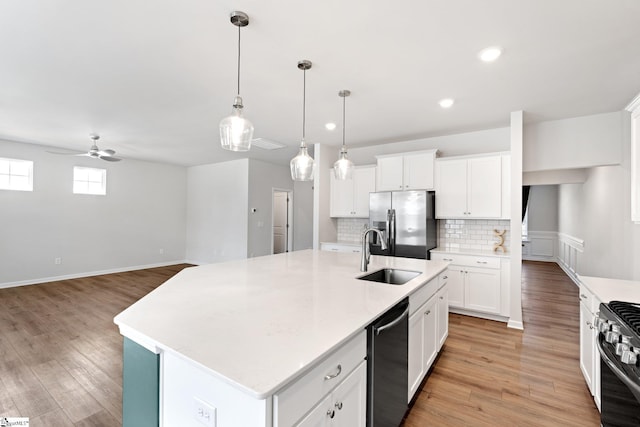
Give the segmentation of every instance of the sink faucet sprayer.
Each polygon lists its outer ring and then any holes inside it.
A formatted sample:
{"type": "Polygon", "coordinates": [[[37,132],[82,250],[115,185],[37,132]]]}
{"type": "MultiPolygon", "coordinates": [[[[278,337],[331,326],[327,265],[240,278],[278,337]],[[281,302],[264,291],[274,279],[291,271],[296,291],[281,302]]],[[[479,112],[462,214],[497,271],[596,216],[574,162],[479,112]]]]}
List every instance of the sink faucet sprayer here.
{"type": "Polygon", "coordinates": [[[368,236],[372,231],[378,234],[382,250],[387,250],[387,245],[383,233],[379,229],[373,228],[369,228],[364,231],[362,239],[362,253],[360,270],[363,272],[366,272],[370,260],[370,256],[368,236]]]}

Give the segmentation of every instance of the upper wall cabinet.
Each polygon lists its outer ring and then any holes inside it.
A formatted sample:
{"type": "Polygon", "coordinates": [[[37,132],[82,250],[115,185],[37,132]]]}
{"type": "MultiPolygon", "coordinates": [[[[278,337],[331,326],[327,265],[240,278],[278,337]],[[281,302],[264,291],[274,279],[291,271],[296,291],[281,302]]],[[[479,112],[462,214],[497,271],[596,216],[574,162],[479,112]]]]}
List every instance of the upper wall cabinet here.
{"type": "Polygon", "coordinates": [[[500,154],[470,157],[441,159],[436,160],[435,174],[436,178],[436,218],[473,218],[496,219],[509,217],[509,187],[508,183],[510,179],[509,156],[500,154]]]}
{"type": "Polygon", "coordinates": [[[369,214],[369,193],[376,191],[376,166],[359,166],[354,169],[352,180],[336,180],[332,169],[330,173],[330,217],[345,217],[368,218],[369,214]]]}
{"type": "Polygon", "coordinates": [[[631,218],[633,222],[640,223],[640,93],[626,109],[631,112],[631,200],[631,218]]]}
{"type": "Polygon", "coordinates": [[[437,154],[437,150],[430,150],[428,151],[376,156],[377,162],[377,179],[376,183],[377,191],[427,190],[432,190],[434,187],[434,162],[437,154]]]}

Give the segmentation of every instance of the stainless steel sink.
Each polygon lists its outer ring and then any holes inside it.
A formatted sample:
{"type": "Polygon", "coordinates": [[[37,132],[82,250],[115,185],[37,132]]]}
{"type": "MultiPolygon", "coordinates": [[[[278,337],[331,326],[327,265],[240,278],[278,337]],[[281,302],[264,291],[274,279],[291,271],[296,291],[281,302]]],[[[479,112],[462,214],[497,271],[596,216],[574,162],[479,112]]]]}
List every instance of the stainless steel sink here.
{"type": "Polygon", "coordinates": [[[360,277],[357,279],[396,285],[402,285],[421,274],[422,272],[387,268],[385,269],[378,270],[360,277]]]}

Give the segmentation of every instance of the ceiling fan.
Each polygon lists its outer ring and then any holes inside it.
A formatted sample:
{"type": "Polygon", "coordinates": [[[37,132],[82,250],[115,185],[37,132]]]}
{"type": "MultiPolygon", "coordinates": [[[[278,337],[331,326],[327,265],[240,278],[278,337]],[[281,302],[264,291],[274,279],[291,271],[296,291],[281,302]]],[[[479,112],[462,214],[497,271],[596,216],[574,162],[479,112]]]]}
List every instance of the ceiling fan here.
{"type": "Polygon", "coordinates": [[[82,156],[90,157],[107,161],[114,162],[122,160],[121,158],[114,157],[115,151],[111,149],[102,150],[97,147],[97,142],[100,138],[100,136],[96,134],[90,134],[89,136],[93,142],[91,147],[88,152],[78,153],[67,153],[47,151],[52,154],[82,156]]]}

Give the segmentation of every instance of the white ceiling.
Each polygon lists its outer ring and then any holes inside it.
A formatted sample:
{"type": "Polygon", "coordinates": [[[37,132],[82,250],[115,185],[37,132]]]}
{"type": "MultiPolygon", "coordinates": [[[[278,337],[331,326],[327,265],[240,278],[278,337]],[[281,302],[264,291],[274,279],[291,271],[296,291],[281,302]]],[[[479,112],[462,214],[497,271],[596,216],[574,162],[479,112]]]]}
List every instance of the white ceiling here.
{"type": "Polygon", "coordinates": [[[510,112],[523,109],[529,122],[619,111],[640,91],[640,0],[328,0],[318,1],[282,0],[114,0],[0,1],[0,139],[42,144],[83,151],[90,147],[89,132],[101,134],[100,147],[115,149],[121,157],[191,165],[249,157],[285,164],[294,155],[301,136],[302,72],[296,68],[299,59],[310,59],[314,67],[307,72],[307,143],[341,144],[341,88],[353,91],[347,102],[347,145],[351,147],[507,126],[510,112]],[[230,112],[236,88],[237,28],[229,23],[229,12],[242,10],[250,16],[250,25],[242,29],[242,68],[241,89],[246,115],[255,125],[255,136],[281,142],[288,148],[270,152],[255,148],[248,154],[226,152],[219,147],[218,122],[230,112]],[[490,45],[502,45],[505,54],[494,64],[484,64],[477,59],[477,52],[490,45]],[[439,99],[453,96],[457,103],[448,111],[438,107],[439,99]],[[328,121],[338,122],[338,129],[330,133],[323,126],[328,121]]]}

